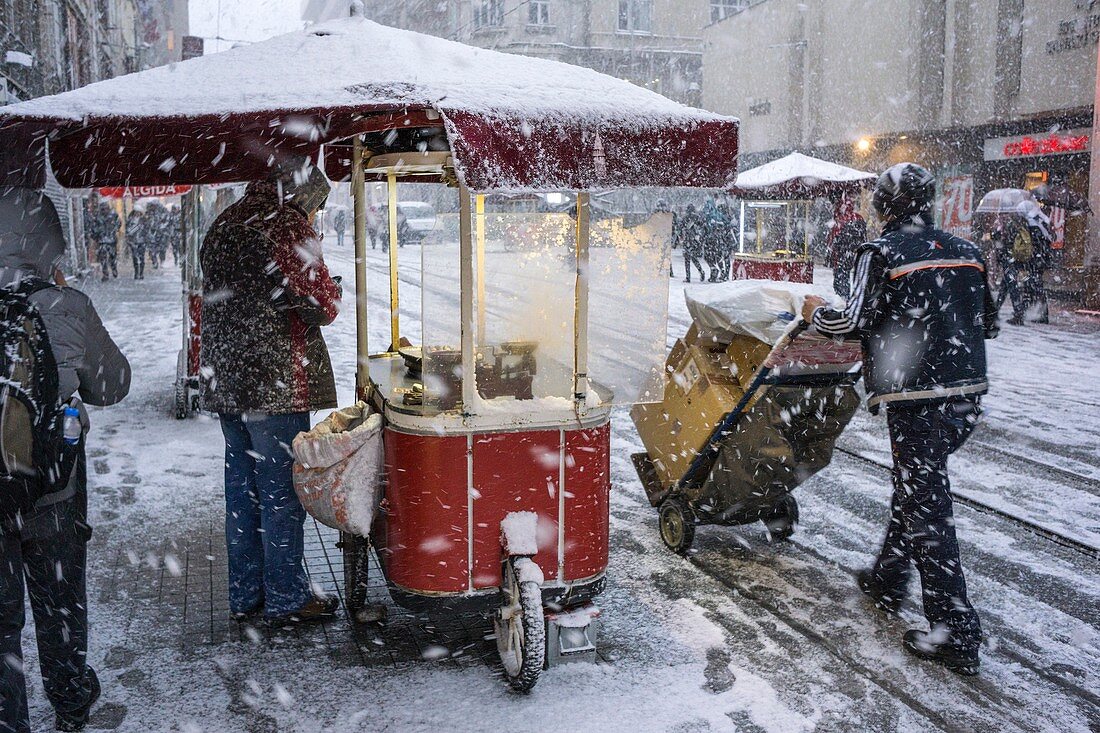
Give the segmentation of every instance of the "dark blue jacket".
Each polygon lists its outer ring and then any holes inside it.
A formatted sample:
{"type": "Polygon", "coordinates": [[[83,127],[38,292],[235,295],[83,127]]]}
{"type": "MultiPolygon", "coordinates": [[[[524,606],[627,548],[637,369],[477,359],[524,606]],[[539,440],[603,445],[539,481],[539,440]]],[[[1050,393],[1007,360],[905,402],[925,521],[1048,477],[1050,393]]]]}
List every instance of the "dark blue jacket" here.
{"type": "Polygon", "coordinates": [[[864,351],[864,378],[870,408],[875,412],[880,404],[891,402],[913,403],[984,394],[988,389],[984,340],[997,334],[996,312],[985,274],[985,264],[977,245],[919,222],[888,225],[881,238],[859,247],[852,296],[843,311],[819,307],[812,321],[818,332],[835,336],[860,335],[864,351]]]}

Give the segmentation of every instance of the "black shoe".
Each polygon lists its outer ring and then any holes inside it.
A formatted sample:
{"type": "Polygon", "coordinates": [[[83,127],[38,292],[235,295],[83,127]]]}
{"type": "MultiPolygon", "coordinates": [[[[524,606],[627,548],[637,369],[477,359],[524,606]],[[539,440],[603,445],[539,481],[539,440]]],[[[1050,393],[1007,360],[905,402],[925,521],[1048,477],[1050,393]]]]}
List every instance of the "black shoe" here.
{"type": "Polygon", "coordinates": [[[78,710],[64,713],[57,712],[55,716],[55,724],[56,730],[66,732],[83,730],[87,724],[92,706],[97,702],[101,694],[101,687],[94,669],[89,666],[87,672],[90,684],[90,694],[88,702],[78,710]]]}
{"type": "Polygon", "coordinates": [[[906,651],[920,658],[937,663],[958,674],[968,676],[978,675],[980,664],[978,648],[965,649],[943,641],[939,642],[932,640],[932,634],[919,630],[908,630],[903,637],[903,645],[906,651]]]}
{"type": "Polygon", "coordinates": [[[1008,319],[1007,322],[1009,325],[1018,326],[1023,326],[1024,324],[1023,318],[1015,316],[1008,319]]]}
{"type": "Polygon", "coordinates": [[[869,597],[879,609],[891,613],[897,613],[905,596],[904,588],[900,589],[888,587],[877,578],[873,569],[863,569],[857,573],[857,582],[861,591],[869,597]]]}
{"type": "Polygon", "coordinates": [[[245,622],[250,620],[261,614],[264,609],[264,601],[260,601],[257,605],[250,609],[244,611],[236,612],[230,611],[230,617],[231,619],[238,622],[245,622]]]}
{"type": "Polygon", "coordinates": [[[330,597],[313,597],[298,610],[285,615],[268,618],[266,622],[270,627],[279,628],[328,620],[335,617],[335,612],[339,604],[338,596],[330,597]]]}

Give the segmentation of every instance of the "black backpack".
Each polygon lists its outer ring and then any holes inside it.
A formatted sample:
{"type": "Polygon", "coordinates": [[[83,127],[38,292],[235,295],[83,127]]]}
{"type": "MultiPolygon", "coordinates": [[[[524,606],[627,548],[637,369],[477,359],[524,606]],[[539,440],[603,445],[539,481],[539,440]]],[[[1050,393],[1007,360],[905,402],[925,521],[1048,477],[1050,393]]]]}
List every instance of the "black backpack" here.
{"type": "Polygon", "coordinates": [[[76,451],[66,446],[63,436],[63,406],[59,403],[57,366],[42,317],[29,298],[33,294],[52,286],[39,278],[30,278],[0,290],[0,519],[6,519],[30,510],[41,497],[65,487],[71,473],[76,451]]]}

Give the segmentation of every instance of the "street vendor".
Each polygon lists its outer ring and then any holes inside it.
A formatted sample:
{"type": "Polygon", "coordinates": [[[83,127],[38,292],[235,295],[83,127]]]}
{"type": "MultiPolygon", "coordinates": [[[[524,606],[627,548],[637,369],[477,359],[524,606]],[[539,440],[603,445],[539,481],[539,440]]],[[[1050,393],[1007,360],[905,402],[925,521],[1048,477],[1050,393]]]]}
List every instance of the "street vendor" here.
{"type": "Polygon", "coordinates": [[[311,224],[329,195],[330,185],[321,170],[307,163],[283,168],[266,180],[250,182],[242,199],[224,211],[212,224],[199,253],[204,277],[201,364],[206,408],[219,414],[225,441],[226,536],[228,548],[230,613],[240,621],[262,614],[271,626],[322,620],[333,616],[338,599],[317,597],[312,591],[303,564],[303,532],[305,512],[293,489],[291,444],[296,435],[309,429],[309,412],[337,406],[334,377],[321,327],[330,324],[339,312],[341,292],[322,259],[319,236],[311,224]]]}
{"type": "Polygon", "coordinates": [[[987,390],[985,340],[997,334],[997,319],[980,249],[970,242],[936,229],[931,225],[935,193],[934,177],[925,169],[908,162],[890,168],[877,179],[872,202],[885,227],[881,238],[858,247],[851,295],[843,311],[827,307],[821,298],[808,296],[801,315],[821,334],[839,337],[859,335],[864,349],[864,380],[872,413],[885,404],[894,460],[891,517],[884,542],[874,567],[859,573],[859,587],[882,608],[896,612],[904,597],[914,561],[920,576],[929,631],[910,630],[903,636],[904,649],[917,656],[940,663],[959,674],[977,674],[982,633],[978,616],[968,599],[956,535],[947,469],[947,458],[965,442],[981,415],[981,397],[987,390]]]}

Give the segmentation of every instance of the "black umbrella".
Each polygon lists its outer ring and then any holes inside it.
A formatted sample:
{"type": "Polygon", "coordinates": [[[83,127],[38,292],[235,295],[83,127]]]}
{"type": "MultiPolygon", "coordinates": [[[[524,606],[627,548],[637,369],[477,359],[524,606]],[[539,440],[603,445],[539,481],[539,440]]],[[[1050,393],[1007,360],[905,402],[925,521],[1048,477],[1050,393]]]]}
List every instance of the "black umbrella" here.
{"type": "Polygon", "coordinates": [[[1065,184],[1042,184],[1032,191],[1036,200],[1044,204],[1061,208],[1071,213],[1092,213],[1086,197],[1075,191],[1065,184]]]}

